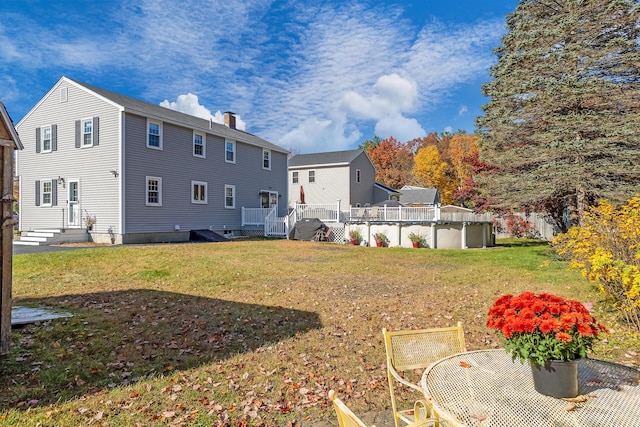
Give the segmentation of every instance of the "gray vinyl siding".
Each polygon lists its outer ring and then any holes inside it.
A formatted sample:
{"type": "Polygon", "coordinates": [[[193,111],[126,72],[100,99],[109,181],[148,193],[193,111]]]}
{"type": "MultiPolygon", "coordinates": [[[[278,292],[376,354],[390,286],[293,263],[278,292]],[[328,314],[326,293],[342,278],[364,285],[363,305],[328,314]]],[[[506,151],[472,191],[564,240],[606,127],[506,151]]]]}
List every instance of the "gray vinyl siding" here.
{"type": "Polygon", "coordinates": [[[279,191],[283,196],[279,199],[279,215],[286,213],[286,154],[272,151],[272,170],[262,169],[262,148],[236,141],[236,163],[225,163],[225,138],[206,132],[206,158],[193,157],[193,129],[163,122],[163,151],[146,148],[146,118],[125,113],[125,175],[126,233],[159,232],[172,232],[177,224],[181,230],[213,228],[217,229],[241,229],[241,207],[256,208],[260,203],[259,190],[279,191]],[[162,178],[162,206],[146,206],[146,176],[162,178]],[[207,204],[191,204],[191,181],[207,182],[207,204]],[[224,208],[224,185],[234,185],[236,190],[235,209],[224,208]]]}
{"type": "MultiPolygon", "coordinates": [[[[118,169],[118,149],[119,139],[118,130],[119,112],[117,107],[86,92],[73,85],[63,81],[59,86],[54,87],[28,115],[17,125],[25,149],[17,153],[21,188],[20,203],[21,219],[20,224],[21,230],[29,230],[47,228],[67,228],[67,219],[68,181],[78,179],[80,187],[79,201],[83,218],[86,211],[96,216],[96,229],[105,231],[112,226],[117,234],[118,216],[118,181],[109,171],[118,169]],[[99,117],[99,146],[75,149],[75,121],[92,117],[99,117]],[[57,206],[36,206],[35,199],[36,195],[35,182],[50,179],[57,179],[57,206]],[[56,151],[44,153],[36,153],[36,133],[35,129],[46,125],[56,125],[56,151]],[[60,100],[60,87],[68,87],[68,100],[63,104],[60,100]],[[64,185],[58,177],[64,178],[64,185]]],[[[80,220],[80,227],[85,225],[80,220]]]]}
{"type": "Polygon", "coordinates": [[[351,204],[355,206],[358,202],[362,206],[368,203],[372,204],[374,200],[374,194],[375,170],[367,156],[363,153],[351,162],[351,169],[349,179],[350,184],[349,188],[350,192],[350,198],[351,204]],[[360,168],[361,174],[361,182],[356,184],[356,170],[360,168]]]}

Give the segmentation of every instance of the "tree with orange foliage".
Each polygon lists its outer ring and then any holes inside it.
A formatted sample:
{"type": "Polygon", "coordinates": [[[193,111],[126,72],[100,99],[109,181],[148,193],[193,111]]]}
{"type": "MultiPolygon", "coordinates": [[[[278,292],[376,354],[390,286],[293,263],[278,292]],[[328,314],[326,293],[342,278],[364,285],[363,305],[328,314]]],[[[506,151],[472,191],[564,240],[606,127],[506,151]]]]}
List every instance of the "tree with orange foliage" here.
{"type": "Polygon", "coordinates": [[[365,149],[376,169],[376,173],[375,177],[376,181],[392,188],[397,189],[412,182],[413,152],[411,145],[402,143],[391,137],[380,141],[379,145],[371,144],[365,145],[365,149]]]}

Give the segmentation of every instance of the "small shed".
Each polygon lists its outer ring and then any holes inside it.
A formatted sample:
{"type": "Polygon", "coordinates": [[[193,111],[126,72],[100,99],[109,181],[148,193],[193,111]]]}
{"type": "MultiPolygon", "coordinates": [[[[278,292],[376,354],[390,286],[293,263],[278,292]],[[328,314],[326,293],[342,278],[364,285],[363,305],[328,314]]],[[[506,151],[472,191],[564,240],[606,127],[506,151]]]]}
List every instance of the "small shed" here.
{"type": "Polygon", "coordinates": [[[13,196],[14,164],[14,151],[23,147],[10,117],[3,103],[0,100],[0,183],[1,194],[0,216],[1,220],[0,237],[0,356],[10,353],[11,325],[12,288],[12,265],[14,220],[13,215],[13,204],[15,200],[13,196]]]}

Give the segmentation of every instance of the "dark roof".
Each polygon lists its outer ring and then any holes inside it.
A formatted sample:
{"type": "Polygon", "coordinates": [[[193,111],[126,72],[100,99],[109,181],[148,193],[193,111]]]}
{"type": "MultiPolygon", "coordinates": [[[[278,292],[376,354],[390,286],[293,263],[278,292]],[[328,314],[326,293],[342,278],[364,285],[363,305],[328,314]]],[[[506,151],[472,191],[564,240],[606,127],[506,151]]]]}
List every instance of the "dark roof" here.
{"type": "Polygon", "coordinates": [[[382,207],[386,205],[388,207],[397,207],[404,206],[399,201],[391,199],[392,200],[386,200],[379,202],[376,203],[372,206],[377,206],[382,207]]]}
{"type": "Polygon", "coordinates": [[[401,193],[397,190],[392,189],[392,188],[385,185],[381,183],[375,181],[374,186],[379,188],[387,192],[388,193],[400,194],[401,193]]]}
{"type": "Polygon", "coordinates": [[[400,202],[405,205],[412,204],[436,204],[440,203],[439,193],[437,188],[427,188],[411,186],[405,186],[400,189],[400,202]]]}
{"type": "Polygon", "coordinates": [[[113,92],[71,79],[63,77],[74,83],[83,87],[88,90],[93,92],[120,106],[124,107],[125,111],[147,117],[157,118],[172,122],[192,128],[209,132],[224,137],[284,153],[289,153],[287,150],[263,139],[241,130],[236,129],[232,129],[222,124],[216,123],[209,120],[197,117],[184,113],[113,92]]]}
{"type": "Polygon", "coordinates": [[[361,154],[365,152],[359,148],[355,150],[351,150],[305,154],[299,154],[292,156],[289,160],[289,167],[309,166],[341,164],[349,164],[361,154]]]}

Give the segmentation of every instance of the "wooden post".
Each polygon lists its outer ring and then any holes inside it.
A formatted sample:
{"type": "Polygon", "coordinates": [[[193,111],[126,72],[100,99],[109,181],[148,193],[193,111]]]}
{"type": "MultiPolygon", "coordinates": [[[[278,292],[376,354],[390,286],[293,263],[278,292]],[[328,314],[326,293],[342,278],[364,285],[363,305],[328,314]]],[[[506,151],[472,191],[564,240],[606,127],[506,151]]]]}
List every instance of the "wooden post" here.
{"type": "Polygon", "coordinates": [[[2,102],[0,102],[0,233],[0,355],[5,355],[10,352],[11,334],[12,281],[13,232],[14,228],[13,213],[13,188],[14,166],[13,155],[14,151],[23,147],[12,121],[2,102]]]}
{"type": "Polygon", "coordinates": [[[0,337],[0,355],[4,355],[10,353],[11,331],[12,282],[12,268],[13,216],[13,148],[8,146],[2,146],[0,149],[0,163],[2,166],[2,171],[0,171],[1,205],[1,213],[2,223],[0,233],[0,278],[2,286],[0,300],[1,308],[0,337]]]}

